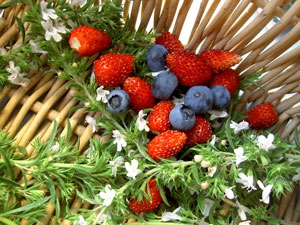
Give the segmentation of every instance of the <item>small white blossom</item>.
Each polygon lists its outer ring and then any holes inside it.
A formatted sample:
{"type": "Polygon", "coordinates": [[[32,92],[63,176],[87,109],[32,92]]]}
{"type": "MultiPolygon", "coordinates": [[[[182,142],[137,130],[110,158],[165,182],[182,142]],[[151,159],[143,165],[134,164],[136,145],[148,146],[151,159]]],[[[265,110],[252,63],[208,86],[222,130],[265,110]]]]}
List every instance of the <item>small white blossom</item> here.
{"type": "Polygon", "coordinates": [[[201,163],[201,167],[206,168],[208,168],[210,166],[210,162],[208,161],[203,160],[201,163]]]}
{"type": "Polygon", "coordinates": [[[29,41],[29,42],[31,49],[32,52],[34,53],[38,53],[47,54],[48,52],[43,50],[39,47],[37,43],[36,43],[32,40],[29,41]]]}
{"type": "Polygon", "coordinates": [[[19,66],[15,66],[13,61],[9,61],[9,67],[7,68],[6,69],[7,72],[11,74],[8,78],[9,81],[13,84],[20,85],[24,87],[28,86],[28,85],[30,81],[28,78],[24,78],[24,75],[25,77],[26,73],[21,73],[20,70],[21,70],[19,66]]]}
{"type": "Polygon", "coordinates": [[[69,31],[64,25],[62,21],[55,21],[54,23],[50,20],[46,20],[48,21],[42,21],[41,24],[45,31],[45,39],[48,41],[50,41],[52,37],[56,42],[60,42],[62,40],[62,36],[58,33],[64,33],[64,34],[68,32],[69,31]]]}
{"type": "Polygon", "coordinates": [[[204,219],[209,216],[210,209],[211,209],[215,202],[207,198],[205,198],[204,208],[204,212],[203,215],[204,215],[203,219],[204,219]]]}
{"type": "Polygon", "coordinates": [[[236,134],[243,130],[245,130],[249,129],[249,123],[245,121],[239,122],[241,123],[236,123],[235,121],[231,121],[230,126],[230,128],[234,129],[234,134],[236,134]]]}
{"type": "Polygon", "coordinates": [[[239,225],[251,225],[251,221],[250,220],[246,220],[248,221],[240,222],[239,225]]]}
{"type": "Polygon", "coordinates": [[[113,130],[113,134],[112,137],[116,139],[113,142],[113,144],[117,144],[117,151],[121,151],[123,147],[126,147],[127,146],[127,142],[125,140],[125,136],[121,134],[118,130],[113,130]]]}
{"type": "Polygon", "coordinates": [[[234,197],[234,192],[231,190],[236,186],[232,186],[234,187],[227,188],[224,190],[225,194],[225,197],[229,199],[234,199],[235,195],[234,197]]]}
{"type": "Polygon", "coordinates": [[[241,220],[246,220],[247,218],[246,212],[247,213],[251,212],[250,211],[250,210],[249,208],[242,205],[237,201],[236,202],[238,209],[238,213],[241,220]]]}
{"type": "Polygon", "coordinates": [[[207,176],[213,177],[217,169],[217,166],[213,166],[215,167],[210,167],[208,168],[208,172],[207,176]]]}
{"type": "Polygon", "coordinates": [[[115,190],[111,189],[110,190],[111,186],[110,185],[106,185],[105,188],[105,192],[102,192],[102,190],[99,194],[102,199],[104,199],[103,204],[105,206],[109,206],[111,203],[113,199],[114,198],[116,193],[115,190]]]}
{"type": "Polygon", "coordinates": [[[270,133],[267,137],[266,139],[266,137],[262,135],[258,136],[257,141],[258,147],[267,151],[268,152],[269,150],[274,148],[275,146],[273,144],[274,139],[274,135],[270,133]]]}
{"type": "Polygon", "coordinates": [[[253,191],[251,190],[256,190],[256,188],[253,184],[254,180],[253,179],[253,175],[249,176],[248,176],[243,173],[240,173],[238,174],[240,178],[237,178],[236,181],[238,183],[240,183],[244,185],[243,188],[247,188],[248,192],[253,191]]]}
{"type": "Polygon", "coordinates": [[[87,221],[85,220],[83,216],[80,215],[78,218],[79,219],[72,224],[74,225],[89,225],[87,221]]]}
{"type": "Polygon", "coordinates": [[[210,143],[212,146],[215,146],[216,141],[219,139],[216,135],[212,135],[212,137],[210,143]]]}
{"type": "Polygon", "coordinates": [[[244,149],[241,147],[237,147],[239,148],[234,149],[234,151],[236,158],[236,166],[238,167],[240,163],[241,163],[247,160],[248,159],[245,155],[244,157],[244,149]]]}
{"type": "Polygon", "coordinates": [[[101,126],[102,124],[103,123],[98,123],[97,125],[96,121],[97,120],[92,117],[88,115],[89,116],[86,116],[85,120],[87,121],[85,122],[91,125],[92,125],[92,129],[93,133],[97,132],[98,130],[98,126],[101,126]]]}
{"type": "Polygon", "coordinates": [[[114,161],[111,161],[110,160],[109,165],[112,166],[112,174],[115,178],[117,173],[117,168],[124,163],[124,157],[122,156],[117,157],[114,161]]]}
{"type": "Polygon", "coordinates": [[[201,184],[201,189],[203,190],[207,189],[210,185],[208,182],[204,182],[202,183],[201,184]]]}
{"type": "Polygon", "coordinates": [[[173,102],[174,106],[182,105],[184,102],[184,96],[183,96],[180,98],[173,97],[172,104],[173,102]]]}
{"type": "Polygon", "coordinates": [[[263,191],[262,195],[262,199],[260,201],[264,202],[265,204],[269,204],[270,198],[270,194],[272,190],[273,186],[274,185],[268,185],[265,187],[263,183],[259,180],[257,182],[258,185],[263,191]]]}
{"type": "Polygon", "coordinates": [[[57,153],[60,147],[58,143],[54,145],[51,147],[52,154],[53,153],[57,153]]]}
{"type": "Polygon", "coordinates": [[[86,4],[87,0],[71,0],[70,5],[71,6],[80,6],[81,7],[86,4]]]}
{"type": "Polygon", "coordinates": [[[97,94],[96,101],[102,101],[103,103],[107,103],[108,99],[107,101],[107,94],[108,96],[110,92],[108,90],[104,90],[104,86],[101,86],[97,88],[96,91],[97,94]]]}
{"type": "Polygon", "coordinates": [[[201,155],[195,155],[194,158],[195,162],[201,162],[203,160],[203,156],[201,155]]]}
{"type": "Polygon", "coordinates": [[[137,117],[136,125],[140,131],[145,130],[147,133],[150,130],[147,124],[148,123],[147,120],[146,121],[143,117],[147,115],[143,113],[143,110],[140,110],[138,114],[138,119],[137,117]]]}
{"type": "Polygon", "coordinates": [[[177,213],[180,211],[181,207],[176,208],[173,212],[165,212],[162,214],[162,218],[161,221],[165,222],[178,220],[180,221],[182,219],[177,213]]]}
{"type": "Polygon", "coordinates": [[[41,9],[42,13],[42,15],[43,19],[47,21],[48,20],[51,18],[52,19],[57,19],[58,17],[54,9],[51,9],[47,8],[47,5],[48,3],[44,1],[41,1],[40,4],[41,9]]]}
{"type": "Polygon", "coordinates": [[[210,120],[214,120],[218,118],[224,118],[228,117],[228,113],[224,110],[223,111],[213,110],[209,110],[208,113],[211,114],[210,119],[210,120]]]}
{"type": "Polygon", "coordinates": [[[140,170],[138,170],[138,161],[135,159],[134,158],[131,162],[131,164],[128,162],[125,163],[125,167],[127,171],[127,176],[133,178],[135,181],[135,177],[140,173],[140,170]]]}

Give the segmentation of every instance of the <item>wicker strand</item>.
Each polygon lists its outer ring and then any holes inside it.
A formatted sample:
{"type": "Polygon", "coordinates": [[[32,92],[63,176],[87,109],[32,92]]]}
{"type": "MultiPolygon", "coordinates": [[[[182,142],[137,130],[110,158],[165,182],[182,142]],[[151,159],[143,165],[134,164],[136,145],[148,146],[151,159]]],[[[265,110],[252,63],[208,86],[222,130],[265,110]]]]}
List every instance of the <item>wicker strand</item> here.
{"type": "Polygon", "coordinates": [[[165,24],[168,17],[168,14],[171,3],[171,0],[165,0],[164,6],[162,11],[158,22],[157,25],[155,32],[157,33],[161,33],[165,31],[165,24]]]}
{"type": "Polygon", "coordinates": [[[153,27],[154,31],[156,31],[160,16],[162,4],[162,0],[156,0],[155,2],[154,17],[154,22],[153,27]]]}
{"type": "Polygon", "coordinates": [[[185,0],[180,9],[176,19],[174,28],[173,33],[176,37],[179,37],[184,23],[189,10],[192,3],[192,0],[185,0]]]}
{"type": "Polygon", "coordinates": [[[138,32],[141,32],[146,29],[147,26],[153,11],[155,5],[155,1],[150,1],[152,0],[148,1],[147,0],[147,4],[145,10],[142,15],[141,21],[138,29],[138,32]]]}

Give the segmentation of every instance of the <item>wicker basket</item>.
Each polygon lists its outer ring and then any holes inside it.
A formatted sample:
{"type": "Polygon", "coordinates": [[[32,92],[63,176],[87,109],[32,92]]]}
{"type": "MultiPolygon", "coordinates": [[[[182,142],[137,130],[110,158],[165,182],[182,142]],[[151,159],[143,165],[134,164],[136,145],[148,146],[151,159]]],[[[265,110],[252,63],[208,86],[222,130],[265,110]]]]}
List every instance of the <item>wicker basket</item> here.
{"type": "MultiPolygon", "coordinates": [[[[124,5],[123,18],[129,17],[131,25],[136,27],[139,31],[153,27],[155,32],[170,31],[181,39],[188,37],[186,41],[186,48],[198,52],[205,49],[218,48],[233,51],[241,55],[243,59],[237,68],[242,78],[247,76],[265,67],[264,74],[258,83],[268,90],[268,94],[254,86],[244,91],[241,103],[236,108],[245,110],[249,105],[253,106],[265,101],[272,102],[279,115],[279,121],[276,128],[282,139],[293,138],[292,133],[296,127],[300,130],[300,108],[297,104],[300,100],[300,46],[295,46],[300,37],[300,0],[296,0],[288,11],[283,10],[290,0],[209,0],[196,1],[190,0],[137,0],[133,1],[125,0],[120,0],[124,5]],[[268,29],[275,16],[281,19],[276,23],[268,29]],[[197,9],[196,13],[192,13],[193,9],[197,9]],[[186,27],[192,24],[191,29],[186,27]],[[183,35],[188,32],[189,36],[183,35]]],[[[31,82],[27,88],[22,87],[6,86],[0,93],[0,127],[16,138],[14,144],[26,146],[28,156],[32,153],[31,141],[38,137],[46,141],[50,138],[55,119],[60,128],[60,135],[66,135],[67,129],[67,120],[70,121],[74,140],[80,137],[80,153],[85,150],[92,135],[92,127],[85,124],[84,119],[86,115],[84,109],[69,113],[70,109],[79,103],[72,98],[72,89],[66,89],[66,81],[57,78],[55,74],[42,75],[42,70],[38,73],[32,70],[29,74],[31,82]]],[[[0,19],[0,47],[4,46],[12,39],[15,47],[21,43],[21,35],[14,15],[20,17],[28,10],[23,4],[19,3],[6,9],[0,19]]],[[[293,186],[293,191],[288,193],[279,200],[279,205],[276,205],[277,213],[284,220],[283,224],[300,224],[300,201],[296,200],[298,188],[293,186]]],[[[55,213],[55,206],[48,202],[47,215],[40,223],[50,225],[55,213]]],[[[75,195],[71,211],[75,213],[80,208],[86,208],[91,206],[87,203],[82,204],[81,199],[75,195]]],[[[61,224],[70,224],[70,221],[63,220],[61,224]]],[[[0,4],[10,2],[7,0],[0,0],[0,4]]],[[[29,24],[24,23],[25,29],[29,30],[29,24]]],[[[95,119],[101,115],[91,113],[95,119]]],[[[25,220],[21,224],[28,224],[25,220]]],[[[93,136],[100,138],[97,134],[93,136]]]]}

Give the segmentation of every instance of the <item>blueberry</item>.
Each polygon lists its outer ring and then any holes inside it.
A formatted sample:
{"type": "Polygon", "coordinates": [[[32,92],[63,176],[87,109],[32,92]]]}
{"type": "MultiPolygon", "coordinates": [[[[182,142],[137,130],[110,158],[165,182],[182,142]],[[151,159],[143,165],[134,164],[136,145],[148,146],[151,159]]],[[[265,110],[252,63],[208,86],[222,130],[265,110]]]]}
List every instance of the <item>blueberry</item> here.
{"type": "Polygon", "coordinates": [[[184,98],[184,105],[191,108],[191,109],[195,111],[196,114],[203,114],[207,112],[208,110],[212,109],[213,103],[213,96],[211,91],[208,87],[204,86],[192,86],[187,92],[184,98]]]}
{"type": "Polygon", "coordinates": [[[219,85],[216,85],[210,88],[212,92],[213,96],[213,108],[221,110],[224,109],[230,104],[231,96],[228,90],[224,87],[219,85]]]}
{"type": "Polygon", "coordinates": [[[196,120],[195,113],[193,110],[183,105],[178,105],[172,109],[169,115],[169,119],[171,124],[175,129],[179,130],[186,131],[190,129],[194,126],[196,120]]]}
{"type": "Polygon", "coordinates": [[[160,71],[165,69],[166,67],[166,56],[168,53],[167,49],[164,46],[160,45],[154,45],[147,51],[146,58],[147,64],[150,70],[154,72],[160,71]]]}
{"type": "Polygon", "coordinates": [[[108,99],[107,106],[109,110],[110,111],[117,114],[125,112],[128,109],[130,101],[130,97],[129,96],[125,91],[121,90],[114,90],[112,91],[111,91],[107,98],[108,99]]]}
{"type": "Polygon", "coordinates": [[[155,98],[163,100],[164,99],[168,99],[172,94],[176,88],[178,84],[178,80],[176,76],[172,72],[164,71],[157,75],[152,83],[151,88],[152,93],[155,98]]]}

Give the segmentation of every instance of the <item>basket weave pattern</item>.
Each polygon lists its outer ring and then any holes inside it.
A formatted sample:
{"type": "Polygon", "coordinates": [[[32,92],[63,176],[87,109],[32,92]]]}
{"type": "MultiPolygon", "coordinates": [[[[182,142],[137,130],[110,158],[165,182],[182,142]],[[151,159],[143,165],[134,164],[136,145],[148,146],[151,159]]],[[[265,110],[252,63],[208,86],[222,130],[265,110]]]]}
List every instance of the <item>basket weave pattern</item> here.
{"type": "MultiPolygon", "coordinates": [[[[152,26],[156,33],[170,31],[180,38],[185,25],[193,23],[186,48],[198,52],[212,48],[218,48],[236,52],[244,58],[237,68],[241,78],[248,76],[264,68],[264,73],[258,82],[268,93],[264,92],[256,86],[248,88],[243,94],[242,100],[237,109],[243,110],[263,102],[271,102],[275,107],[279,115],[279,121],[276,128],[282,139],[293,138],[292,133],[296,127],[300,132],[300,108],[297,104],[300,100],[299,86],[300,78],[300,46],[288,50],[300,39],[300,0],[296,1],[287,12],[283,8],[291,1],[275,0],[270,1],[264,0],[204,0],[200,1],[186,0],[137,0],[133,1],[125,0],[120,0],[124,5],[123,18],[130,17],[130,24],[140,31],[152,26]],[[281,20],[260,36],[256,36],[277,16],[281,20]],[[190,9],[195,6],[199,8],[196,15],[189,15],[190,9]],[[292,29],[279,40],[275,39],[289,27],[292,29]],[[186,20],[191,16],[194,20],[186,20]],[[259,8],[261,13],[256,14],[259,8]]],[[[47,66],[39,72],[29,71],[30,83],[27,87],[6,86],[0,93],[0,128],[15,137],[15,145],[26,146],[27,155],[31,155],[33,149],[29,142],[38,137],[45,141],[49,140],[55,120],[59,126],[59,132],[61,136],[65,136],[67,132],[67,120],[71,125],[74,143],[80,137],[80,144],[79,151],[82,152],[86,149],[91,137],[100,138],[97,134],[93,134],[91,125],[87,126],[84,122],[86,114],[83,108],[69,114],[72,107],[80,103],[72,97],[74,89],[65,89],[68,82],[57,78],[55,74],[42,75],[47,66]]],[[[21,44],[22,39],[18,25],[14,18],[14,14],[20,18],[28,10],[24,5],[19,3],[6,9],[0,19],[0,47],[4,47],[12,39],[15,47],[21,44]]],[[[300,214],[296,212],[300,207],[300,201],[296,202],[297,187],[293,187],[293,191],[281,199],[277,211],[280,217],[290,224],[297,224],[300,218],[300,214]]],[[[75,214],[79,208],[87,208],[91,206],[87,203],[82,204],[81,199],[75,196],[71,210],[75,214]]],[[[47,215],[40,224],[48,224],[55,213],[55,206],[49,202],[47,209],[47,215]]],[[[100,113],[88,113],[95,118],[101,117],[100,113]]],[[[29,30],[29,23],[24,23],[25,29],[29,30]]],[[[0,0],[0,5],[9,1],[0,0]]],[[[66,219],[62,224],[71,224],[66,219]]],[[[21,222],[26,225],[26,220],[21,222]]],[[[87,70],[86,75],[91,73],[87,70]]],[[[92,62],[96,58],[91,58],[92,62]]]]}

